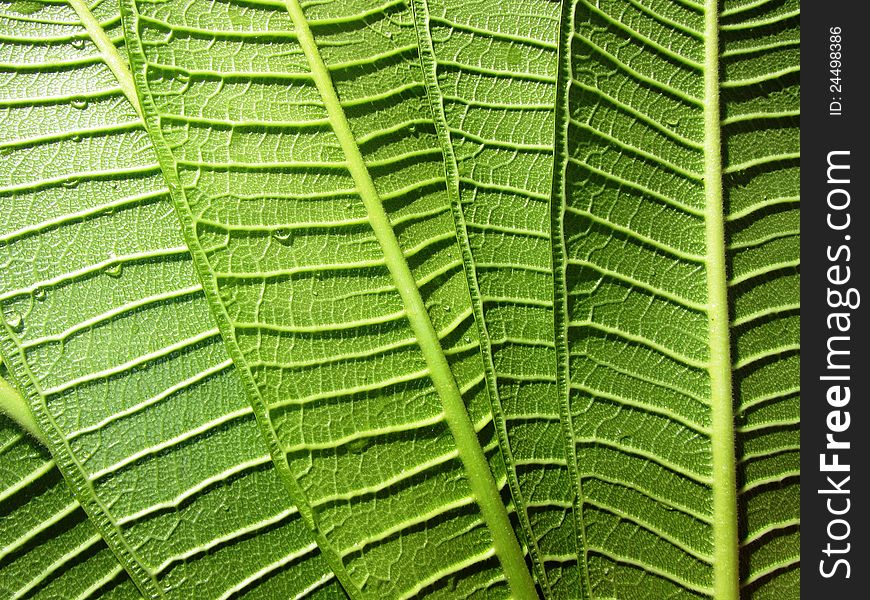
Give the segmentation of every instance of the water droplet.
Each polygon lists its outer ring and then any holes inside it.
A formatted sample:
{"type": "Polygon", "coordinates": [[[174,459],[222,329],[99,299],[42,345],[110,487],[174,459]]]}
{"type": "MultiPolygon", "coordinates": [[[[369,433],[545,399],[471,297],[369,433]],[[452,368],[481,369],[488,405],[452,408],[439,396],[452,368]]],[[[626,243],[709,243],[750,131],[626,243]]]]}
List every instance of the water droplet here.
{"type": "Polygon", "coordinates": [[[284,245],[288,245],[292,243],[293,234],[291,230],[282,228],[274,231],[273,235],[275,239],[279,242],[284,245]]]}
{"type": "Polygon", "coordinates": [[[72,47],[76,49],[82,49],[86,46],[86,41],[82,38],[78,38],[80,39],[74,39],[71,43],[72,47]]]}
{"type": "Polygon", "coordinates": [[[469,336],[465,336],[464,338],[464,342],[466,343],[470,343],[472,342],[472,338],[469,336]]]}
{"type": "Polygon", "coordinates": [[[72,98],[71,105],[73,108],[81,110],[87,108],[88,104],[87,99],[80,97],[72,98]]]}
{"type": "Polygon", "coordinates": [[[77,143],[82,141],[82,136],[78,134],[73,134],[70,139],[74,142],[76,142],[77,143]]]}
{"type": "Polygon", "coordinates": [[[62,185],[66,188],[71,189],[76,188],[79,184],[81,179],[77,178],[71,178],[62,182],[62,185]]]}
{"type": "Polygon", "coordinates": [[[387,39],[392,39],[393,35],[392,32],[385,32],[384,34],[387,39]]]}
{"type": "Polygon", "coordinates": [[[345,209],[348,210],[352,210],[353,206],[353,202],[349,202],[345,204],[345,209]]]}
{"type": "Polygon", "coordinates": [[[450,305],[445,305],[444,304],[443,309],[445,312],[449,312],[451,309],[450,305]]]}
{"type": "Polygon", "coordinates": [[[620,443],[626,445],[632,445],[634,441],[632,437],[627,435],[619,437],[619,441],[620,443]]]}
{"type": "Polygon", "coordinates": [[[43,301],[46,297],[47,294],[45,289],[43,288],[39,287],[34,290],[33,294],[34,298],[38,301],[43,301]]]}
{"type": "Polygon", "coordinates": [[[22,316],[16,312],[12,312],[7,314],[5,317],[6,324],[15,332],[22,332],[24,325],[22,316]]]}
{"type": "Polygon", "coordinates": [[[109,265],[105,270],[106,274],[111,277],[116,278],[121,277],[123,269],[123,264],[117,261],[117,256],[113,252],[109,252],[109,260],[114,262],[109,265]]]}

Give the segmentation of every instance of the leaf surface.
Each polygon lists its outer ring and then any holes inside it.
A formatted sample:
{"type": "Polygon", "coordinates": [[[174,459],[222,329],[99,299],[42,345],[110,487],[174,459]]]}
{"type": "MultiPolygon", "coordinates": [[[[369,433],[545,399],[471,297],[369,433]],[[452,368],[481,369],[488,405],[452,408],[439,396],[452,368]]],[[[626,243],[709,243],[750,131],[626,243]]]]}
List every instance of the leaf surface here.
{"type": "Polygon", "coordinates": [[[177,187],[175,198],[188,240],[231,355],[237,361],[277,463],[339,577],[348,588],[371,596],[403,598],[422,592],[437,595],[505,594],[509,586],[519,598],[536,594],[504,502],[505,472],[494,430],[476,329],[443,173],[443,158],[426,98],[412,13],[405,2],[298,3],[290,0],[282,5],[261,5],[136,2],[130,31],[147,121],[162,163],[177,187]]]}
{"type": "MultiPolygon", "coordinates": [[[[123,57],[112,43],[122,40],[118,6],[103,2],[92,9],[75,2],[45,5],[24,15],[10,12],[2,31],[0,90],[0,242],[2,329],[0,336],[4,358],[44,430],[55,460],[96,528],[147,596],[220,598],[245,592],[257,597],[322,595],[343,597],[292,502],[288,502],[209,311],[175,216],[150,142],[133,105],[132,82],[123,57]]],[[[70,533],[97,548],[100,542],[93,528],[83,525],[70,533]]]]}
{"type": "Polygon", "coordinates": [[[577,546],[572,511],[573,498],[556,387],[550,225],[550,199],[553,162],[554,113],[559,4],[545,0],[512,0],[500,3],[498,12],[489,10],[485,2],[453,2],[442,0],[415,1],[415,13],[433,109],[444,140],[448,185],[454,203],[460,240],[465,242],[466,268],[484,353],[484,362],[497,429],[508,464],[508,478],[545,596],[571,597],[579,587],[577,546]]]}
{"type": "Polygon", "coordinates": [[[590,597],[739,597],[739,577],[747,597],[780,597],[794,590],[798,576],[798,270],[798,2],[695,3],[578,1],[565,4],[557,118],[556,208],[557,348],[578,477],[581,532],[586,569],[583,588],[590,597]]]}
{"type": "Polygon", "coordinates": [[[15,599],[27,597],[79,599],[98,598],[136,599],[141,597],[135,586],[71,493],[46,450],[5,417],[0,417],[0,547],[0,590],[5,598],[15,599]]]}

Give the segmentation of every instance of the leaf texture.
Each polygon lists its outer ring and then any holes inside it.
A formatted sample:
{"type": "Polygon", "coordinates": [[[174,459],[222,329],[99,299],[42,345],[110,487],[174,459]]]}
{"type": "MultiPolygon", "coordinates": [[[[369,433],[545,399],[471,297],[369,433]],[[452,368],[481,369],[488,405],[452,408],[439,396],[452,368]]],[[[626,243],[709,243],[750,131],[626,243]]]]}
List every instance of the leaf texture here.
{"type": "Polygon", "coordinates": [[[565,204],[556,207],[557,340],[576,461],[587,596],[630,598],[703,597],[737,598],[737,536],[742,538],[739,575],[747,597],[783,597],[793,592],[798,578],[798,284],[798,2],[697,3],[691,2],[580,2],[565,4],[557,120],[556,194],[565,204]],[[735,471],[740,484],[738,499],[733,495],[735,471]]]}
{"type": "MultiPolygon", "coordinates": [[[[0,242],[2,329],[0,336],[4,357],[45,431],[57,463],[89,517],[145,595],[155,597],[344,597],[294,506],[288,502],[204,298],[148,138],[117,74],[127,68],[111,42],[122,40],[118,5],[102,2],[93,7],[49,4],[24,15],[8,12],[2,25],[0,79],[0,242]]],[[[59,494],[63,487],[41,456],[21,441],[9,448],[21,448],[33,470],[43,469],[46,483],[58,483],[21,505],[22,516],[9,522],[15,528],[38,510],[68,511],[73,528],[56,539],[59,549],[68,537],[83,557],[96,553],[108,560],[94,529],[80,520],[81,511],[59,494]]],[[[9,540],[24,540],[28,531],[10,534],[9,540]]],[[[43,550],[26,554],[42,560],[43,550]]]]}
{"type": "Polygon", "coordinates": [[[434,112],[442,117],[449,186],[458,209],[457,224],[461,240],[467,241],[469,283],[477,314],[497,428],[508,463],[508,474],[544,594],[566,598],[575,595],[579,586],[578,558],[569,474],[556,387],[550,227],[550,199],[553,162],[554,111],[559,4],[545,0],[513,0],[501,3],[495,14],[482,2],[452,2],[444,0],[421,0],[415,3],[425,67],[429,69],[434,112]]]}
{"type": "Polygon", "coordinates": [[[4,598],[15,599],[27,597],[70,599],[113,598],[120,599],[140,598],[138,590],[72,495],[45,449],[5,418],[0,418],[0,538],[3,542],[0,551],[0,591],[4,598]]]}
{"type": "Polygon", "coordinates": [[[160,160],[177,189],[174,197],[201,275],[231,355],[242,368],[248,392],[295,500],[303,507],[331,564],[351,594],[403,599],[423,592],[437,597],[506,596],[510,587],[518,597],[534,596],[534,589],[507,513],[506,475],[494,428],[475,323],[443,174],[443,157],[427,102],[411,8],[404,2],[324,2],[301,6],[293,0],[283,3],[134,3],[135,74],[144,93],[146,120],[159,148],[160,160]]]}

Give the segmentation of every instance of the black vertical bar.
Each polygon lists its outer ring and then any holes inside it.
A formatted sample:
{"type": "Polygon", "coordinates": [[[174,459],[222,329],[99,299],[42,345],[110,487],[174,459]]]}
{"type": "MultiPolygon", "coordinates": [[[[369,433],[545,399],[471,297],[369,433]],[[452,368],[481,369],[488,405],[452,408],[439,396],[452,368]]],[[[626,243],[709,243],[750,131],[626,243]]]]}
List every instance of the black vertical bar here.
{"type": "Polygon", "coordinates": [[[866,3],[841,1],[803,2],[801,18],[801,223],[802,235],[801,326],[802,330],[801,409],[801,595],[805,598],[863,599],[869,597],[870,568],[866,522],[870,425],[867,408],[870,363],[867,359],[867,305],[868,239],[870,235],[868,139],[868,63],[870,59],[870,34],[864,18],[866,3]]]}

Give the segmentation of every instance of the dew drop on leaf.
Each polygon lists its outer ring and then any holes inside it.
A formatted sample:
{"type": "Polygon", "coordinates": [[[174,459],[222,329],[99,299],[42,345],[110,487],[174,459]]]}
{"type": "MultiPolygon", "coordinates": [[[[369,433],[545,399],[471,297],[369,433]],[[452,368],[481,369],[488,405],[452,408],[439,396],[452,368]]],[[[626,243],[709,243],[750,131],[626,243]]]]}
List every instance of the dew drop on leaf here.
{"type": "Polygon", "coordinates": [[[293,236],[292,233],[289,229],[278,229],[274,231],[273,236],[277,241],[284,245],[291,245],[293,236]]]}
{"type": "MultiPolygon", "coordinates": [[[[120,277],[122,275],[123,267],[122,263],[118,262],[114,262],[105,269],[105,273],[111,277],[116,278],[120,277]]],[[[109,253],[109,261],[117,261],[117,256],[113,253],[109,253]]]]}
{"type": "Polygon", "coordinates": [[[63,181],[62,185],[67,188],[70,189],[76,188],[79,185],[80,181],[78,178],[71,178],[64,181],[63,181]]]}
{"type": "Polygon", "coordinates": [[[80,38],[72,40],[71,44],[73,48],[78,49],[82,49],[86,46],[86,42],[83,38],[80,38]]]}
{"type": "Polygon", "coordinates": [[[77,97],[71,100],[71,106],[76,109],[82,110],[88,107],[88,103],[87,99],[81,97],[77,97]]]}
{"type": "Polygon", "coordinates": [[[17,333],[22,331],[24,327],[24,322],[22,317],[18,312],[13,311],[5,315],[5,321],[9,328],[13,331],[17,333]]]}
{"type": "Polygon", "coordinates": [[[34,298],[38,301],[43,301],[46,297],[46,291],[43,287],[39,287],[34,290],[33,294],[34,298]]]}

